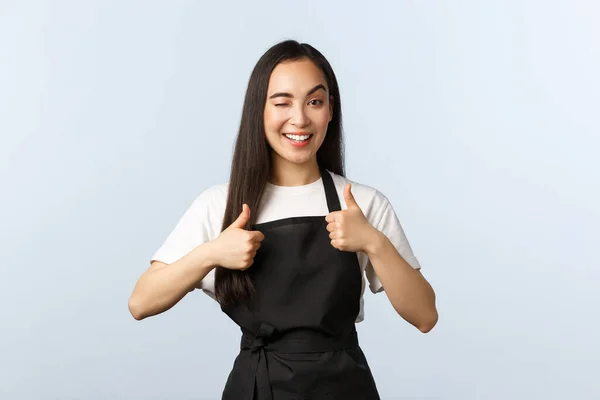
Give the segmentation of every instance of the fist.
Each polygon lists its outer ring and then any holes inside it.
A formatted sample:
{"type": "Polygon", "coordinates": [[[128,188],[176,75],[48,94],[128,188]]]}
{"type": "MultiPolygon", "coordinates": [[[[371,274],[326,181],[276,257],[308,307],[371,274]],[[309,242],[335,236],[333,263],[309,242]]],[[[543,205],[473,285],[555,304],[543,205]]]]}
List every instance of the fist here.
{"type": "Polygon", "coordinates": [[[329,237],[332,246],[339,250],[353,252],[365,252],[367,248],[375,230],[366,218],[354,198],[351,191],[351,184],[347,184],[344,190],[344,195],[348,209],[340,211],[334,212],[327,215],[326,220],[328,223],[326,229],[330,232],[329,237]]]}
{"type": "Polygon", "coordinates": [[[259,231],[249,231],[244,229],[250,218],[250,211],[248,206],[244,204],[240,215],[231,225],[224,230],[214,242],[215,247],[215,255],[217,264],[225,268],[236,270],[244,270],[250,267],[253,263],[255,255],[264,239],[264,235],[259,231]]]}

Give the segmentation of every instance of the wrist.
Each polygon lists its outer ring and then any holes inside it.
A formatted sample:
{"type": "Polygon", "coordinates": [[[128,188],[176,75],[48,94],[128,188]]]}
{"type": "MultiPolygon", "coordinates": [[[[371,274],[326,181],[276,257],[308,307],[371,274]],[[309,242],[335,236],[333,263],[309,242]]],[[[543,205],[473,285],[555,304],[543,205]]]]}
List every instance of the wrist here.
{"type": "Polygon", "coordinates": [[[213,268],[216,266],[221,265],[222,261],[221,256],[220,258],[221,252],[220,242],[218,238],[207,242],[204,250],[205,252],[205,258],[206,262],[205,264],[205,268],[213,268]]]}
{"type": "Polygon", "coordinates": [[[383,233],[376,229],[377,228],[372,227],[368,235],[368,239],[364,251],[370,259],[380,253],[387,239],[383,233]]]}
{"type": "Polygon", "coordinates": [[[194,252],[195,260],[194,264],[197,268],[199,270],[203,272],[208,272],[213,269],[217,265],[219,265],[219,261],[217,257],[216,244],[213,239],[213,241],[208,241],[202,244],[196,248],[194,252]]]}

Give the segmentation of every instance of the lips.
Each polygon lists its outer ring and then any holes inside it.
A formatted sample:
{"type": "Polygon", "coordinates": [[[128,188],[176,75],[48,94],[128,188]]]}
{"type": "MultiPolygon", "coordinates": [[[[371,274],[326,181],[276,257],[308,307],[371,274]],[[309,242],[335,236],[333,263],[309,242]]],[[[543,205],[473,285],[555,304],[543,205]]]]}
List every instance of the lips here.
{"type": "Polygon", "coordinates": [[[293,134],[285,133],[287,134],[283,134],[283,135],[289,143],[296,147],[303,147],[307,145],[310,141],[313,135],[312,134],[304,133],[293,134]]]}

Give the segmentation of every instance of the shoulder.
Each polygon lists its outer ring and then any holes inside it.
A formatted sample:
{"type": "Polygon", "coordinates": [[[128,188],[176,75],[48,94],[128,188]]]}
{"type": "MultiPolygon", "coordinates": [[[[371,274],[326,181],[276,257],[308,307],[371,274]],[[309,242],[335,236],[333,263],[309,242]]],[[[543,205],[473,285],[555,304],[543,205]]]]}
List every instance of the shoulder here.
{"type": "Polygon", "coordinates": [[[208,187],[198,195],[180,218],[163,243],[155,253],[151,259],[169,264],[179,259],[191,251],[195,247],[208,240],[212,240],[219,234],[226,203],[227,191],[227,184],[222,184],[208,187]]]}
{"type": "Polygon", "coordinates": [[[194,229],[203,228],[210,237],[214,236],[215,232],[219,232],[225,210],[228,191],[228,183],[221,183],[209,187],[204,190],[194,199],[183,217],[188,223],[197,227],[194,229]]]}
{"type": "Polygon", "coordinates": [[[227,198],[228,190],[228,183],[220,183],[209,187],[202,191],[196,198],[192,204],[198,207],[209,208],[225,208],[227,198]]]}

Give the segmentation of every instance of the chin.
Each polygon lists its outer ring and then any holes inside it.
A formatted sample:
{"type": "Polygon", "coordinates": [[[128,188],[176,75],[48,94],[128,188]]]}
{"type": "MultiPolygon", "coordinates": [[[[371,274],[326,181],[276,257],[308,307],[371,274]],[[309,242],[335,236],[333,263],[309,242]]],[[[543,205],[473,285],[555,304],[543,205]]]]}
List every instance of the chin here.
{"type": "Polygon", "coordinates": [[[314,157],[314,156],[315,155],[311,154],[309,155],[301,156],[295,155],[287,156],[286,155],[285,160],[291,163],[301,165],[311,161],[314,157]]]}

